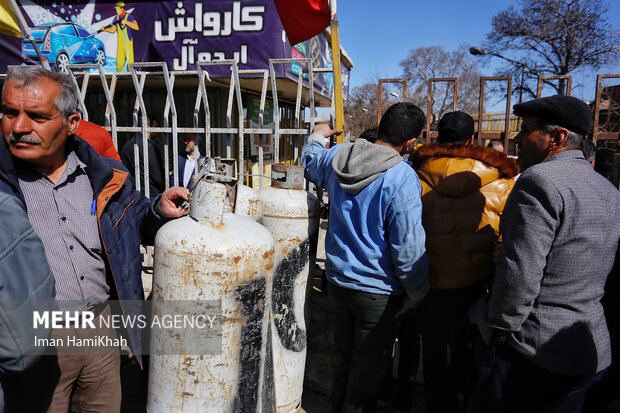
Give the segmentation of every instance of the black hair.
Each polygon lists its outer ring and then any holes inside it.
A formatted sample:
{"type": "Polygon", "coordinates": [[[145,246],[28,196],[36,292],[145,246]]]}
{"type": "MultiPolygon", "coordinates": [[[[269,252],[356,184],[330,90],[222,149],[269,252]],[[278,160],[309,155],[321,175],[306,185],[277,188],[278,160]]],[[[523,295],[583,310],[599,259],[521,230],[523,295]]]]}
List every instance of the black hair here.
{"type": "Polygon", "coordinates": [[[359,139],[364,139],[368,141],[369,142],[373,143],[376,141],[378,132],[378,127],[374,127],[366,130],[359,136],[359,139]]]}
{"type": "Polygon", "coordinates": [[[413,138],[418,137],[424,125],[426,117],[420,108],[413,104],[408,102],[401,102],[393,105],[385,112],[380,122],[377,139],[396,147],[401,145],[413,138]]]}

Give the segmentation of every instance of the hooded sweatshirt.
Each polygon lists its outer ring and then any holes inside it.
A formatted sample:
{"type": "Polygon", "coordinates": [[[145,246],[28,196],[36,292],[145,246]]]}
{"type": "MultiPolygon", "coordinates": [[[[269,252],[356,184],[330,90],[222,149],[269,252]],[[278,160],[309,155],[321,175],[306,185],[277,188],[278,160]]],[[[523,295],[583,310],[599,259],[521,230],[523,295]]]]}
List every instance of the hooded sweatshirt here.
{"type": "Polygon", "coordinates": [[[392,148],[380,145],[376,145],[363,139],[361,139],[353,143],[346,143],[341,147],[333,158],[332,165],[341,188],[354,196],[380,176],[383,172],[399,163],[402,160],[399,154],[392,148]]]}
{"type": "Polygon", "coordinates": [[[371,293],[389,295],[407,293],[411,300],[407,305],[416,306],[428,289],[428,264],[425,252],[425,236],[421,221],[422,207],[420,196],[421,186],[416,174],[400,157],[394,149],[360,140],[326,149],[323,145],[324,135],[313,133],[303,149],[301,159],[304,166],[306,179],[327,190],[330,198],[330,215],[325,244],[326,258],[326,274],[329,281],[341,287],[371,293]]]}

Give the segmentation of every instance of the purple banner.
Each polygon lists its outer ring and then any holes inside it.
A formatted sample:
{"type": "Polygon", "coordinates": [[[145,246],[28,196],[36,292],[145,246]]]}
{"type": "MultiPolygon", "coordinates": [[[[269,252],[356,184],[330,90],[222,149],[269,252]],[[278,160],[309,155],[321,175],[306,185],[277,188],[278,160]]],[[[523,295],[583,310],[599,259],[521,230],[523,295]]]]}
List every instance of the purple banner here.
{"type": "MultiPolygon", "coordinates": [[[[268,69],[271,58],[312,57],[314,67],[331,67],[331,48],[323,34],[292,48],[284,34],[273,0],[232,0],[135,2],[119,3],[108,1],[21,1],[21,7],[37,44],[52,67],[58,69],[67,64],[99,62],[103,64],[106,71],[113,72],[129,71],[128,63],[165,61],[171,71],[196,70],[196,61],[207,60],[237,59],[240,69],[268,69]]],[[[31,42],[0,34],[0,72],[6,72],[7,65],[32,64],[38,60],[31,42]]],[[[315,89],[326,96],[331,95],[332,74],[316,74],[315,89]]],[[[277,77],[296,79],[300,69],[299,65],[276,65],[277,77]]],[[[211,66],[206,70],[214,77],[228,77],[230,72],[227,66],[211,66]]],[[[343,83],[348,91],[348,69],[343,69],[343,83]]]]}
{"type": "MultiPolygon", "coordinates": [[[[285,53],[285,58],[311,58],[313,68],[333,68],[331,45],[327,38],[324,34],[319,34],[313,38],[293,46],[286,42],[285,53]]],[[[315,90],[325,96],[330,97],[333,90],[333,73],[313,73],[315,90]]],[[[305,69],[303,64],[295,63],[291,63],[285,67],[285,76],[293,80],[297,80],[300,72],[305,69]]],[[[350,70],[341,63],[341,79],[343,91],[343,99],[347,101],[350,70]]],[[[308,75],[306,72],[303,77],[305,86],[308,86],[308,75]]]]}
{"type": "MultiPolygon", "coordinates": [[[[164,2],[158,3],[154,24],[152,40],[153,52],[148,56],[148,60],[155,61],[162,60],[168,62],[171,70],[194,70],[196,61],[207,60],[237,59],[240,69],[268,69],[268,59],[281,57],[284,45],[282,39],[282,27],[272,0],[223,1],[204,2],[164,2]]],[[[215,75],[230,76],[228,67],[217,70],[214,66],[209,71],[215,75]]]]}

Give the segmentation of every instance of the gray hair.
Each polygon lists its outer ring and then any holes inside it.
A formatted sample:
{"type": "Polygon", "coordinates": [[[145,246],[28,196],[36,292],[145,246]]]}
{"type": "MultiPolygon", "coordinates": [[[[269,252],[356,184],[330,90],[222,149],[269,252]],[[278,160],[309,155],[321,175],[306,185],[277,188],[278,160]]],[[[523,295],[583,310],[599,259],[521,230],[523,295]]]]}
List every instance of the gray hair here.
{"type": "Polygon", "coordinates": [[[594,160],[595,159],[596,151],[596,147],[592,140],[587,139],[583,139],[583,144],[581,149],[587,161],[590,162],[594,160]]]}
{"type": "Polygon", "coordinates": [[[581,149],[584,141],[584,136],[570,130],[562,126],[546,123],[543,121],[541,121],[538,126],[539,129],[544,132],[549,134],[559,128],[567,129],[568,131],[568,137],[565,144],[576,147],[581,149]]]}
{"type": "Polygon", "coordinates": [[[4,93],[7,83],[12,82],[17,88],[30,88],[32,83],[41,78],[46,78],[59,85],[60,93],[55,97],[54,104],[57,110],[59,110],[65,123],[70,115],[75,114],[78,109],[80,102],[78,89],[68,73],[57,73],[49,71],[39,66],[20,66],[18,67],[10,67],[2,90],[2,95],[4,98],[4,93]]]}

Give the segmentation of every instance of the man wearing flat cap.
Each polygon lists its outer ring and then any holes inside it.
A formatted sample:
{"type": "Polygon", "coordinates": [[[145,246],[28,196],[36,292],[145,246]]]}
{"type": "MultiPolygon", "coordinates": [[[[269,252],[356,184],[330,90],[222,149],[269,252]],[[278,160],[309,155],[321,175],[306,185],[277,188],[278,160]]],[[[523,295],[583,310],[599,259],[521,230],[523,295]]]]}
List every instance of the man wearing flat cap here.
{"type": "Polygon", "coordinates": [[[587,389],[600,379],[611,362],[609,334],[601,304],[605,283],[614,263],[620,235],[620,195],[617,189],[595,171],[585,159],[581,150],[583,137],[591,131],[592,111],[585,103],[571,96],[554,96],[514,105],[514,113],[523,118],[521,129],[515,140],[519,147],[518,160],[522,173],[508,199],[499,225],[503,236],[503,248],[497,263],[486,323],[491,330],[487,339],[494,351],[489,374],[481,377],[469,411],[560,412],[580,412],[587,389]]]}

